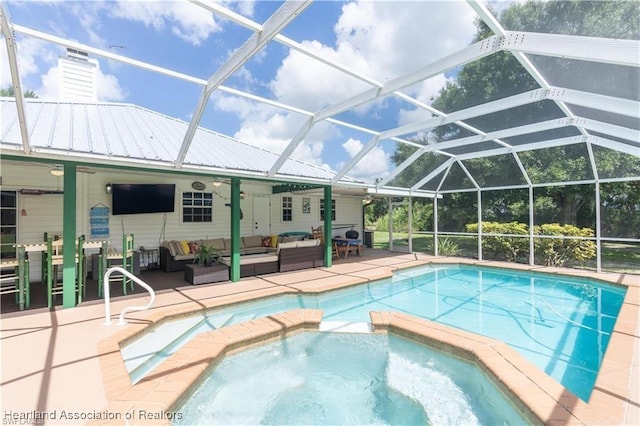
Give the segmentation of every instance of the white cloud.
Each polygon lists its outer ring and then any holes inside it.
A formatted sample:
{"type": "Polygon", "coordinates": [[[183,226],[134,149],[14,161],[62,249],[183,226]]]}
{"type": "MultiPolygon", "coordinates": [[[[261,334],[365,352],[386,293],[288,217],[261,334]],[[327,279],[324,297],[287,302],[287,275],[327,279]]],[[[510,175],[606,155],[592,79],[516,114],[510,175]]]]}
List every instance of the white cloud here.
{"type": "MultiPolygon", "coordinates": [[[[352,77],[346,76],[342,73],[332,68],[295,51],[291,51],[289,55],[284,60],[275,78],[270,85],[272,91],[278,100],[312,111],[317,110],[334,103],[338,100],[345,99],[371,87],[352,77]]],[[[303,46],[326,58],[342,63],[339,52],[316,41],[302,42],[303,46]]],[[[348,58],[362,60],[355,55],[345,55],[348,58]]],[[[358,64],[359,68],[365,65],[358,64]]]]}
{"type": "Polygon", "coordinates": [[[105,74],[99,69],[97,77],[97,85],[98,101],[122,101],[126,99],[128,94],[126,90],[120,86],[118,78],[112,74],[105,74]]]}
{"type": "MultiPolygon", "coordinates": [[[[446,83],[448,79],[442,74],[439,75],[412,87],[410,90],[414,95],[416,99],[426,104],[430,105],[435,97],[437,96],[439,91],[446,83]]],[[[424,120],[431,118],[431,113],[425,109],[419,108],[414,108],[410,109],[399,109],[398,125],[401,126],[414,122],[424,120]]]]}
{"type": "Polygon", "coordinates": [[[222,1],[221,3],[227,7],[237,9],[240,14],[244,16],[249,17],[253,16],[254,11],[255,7],[255,1],[251,0],[241,0],[239,1],[222,1]]]}
{"type": "Polygon", "coordinates": [[[473,22],[475,14],[466,3],[455,1],[436,1],[398,2],[354,2],[343,6],[343,13],[335,27],[339,51],[344,43],[353,47],[353,51],[364,58],[368,68],[361,70],[382,81],[402,75],[432,62],[468,45],[475,33],[473,22]]]}
{"type": "MultiPolygon", "coordinates": [[[[80,25],[87,35],[90,44],[99,47],[105,47],[105,41],[98,32],[102,27],[102,22],[100,18],[101,11],[110,9],[110,3],[96,2],[67,2],[69,3],[64,3],[79,22],[80,25]]],[[[70,23],[65,22],[63,23],[53,23],[52,26],[57,29],[60,24],[67,25],[70,23]]],[[[62,37],[68,29],[64,32],[60,28],[57,31],[62,37]]]]}
{"type": "Polygon", "coordinates": [[[54,66],[41,76],[41,85],[36,92],[39,98],[46,99],[57,100],[59,97],[58,66],[54,66]]]}
{"type": "MultiPolygon", "coordinates": [[[[383,83],[389,80],[406,74],[467,46],[475,34],[474,13],[466,3],[446,1],[396,2],[363,2],[347,3],[342,9],[342,14],[334,27],[336,46],[327,46],[315,40],[301,41],[304,46],[322,56],[383,83]]],[[[269,87],[277,100],[314,112],[372,87],[354,78],[319,63],[292,49],[284,59],[269,87]]],[[[302,126],[299,120],[283,120],[284,114],[272,121],[267,114],[262,122],[247,110],[238,115],[243,118],[242,129],[235,134],[239,138],[247,137],[258,145],[286,146],[288,139],[302,126]],[[273,131],[278,131],[279,136],[274,138],[273,131]]],[[[350,172],[350,176],[370,179],[388,173],[390,167],[389,158],[381,148],[376,147],[350,172]]],[[[294,154],[298,158],[305,158],[316,164],[320,162],[328,140],[338,132],[319,133],[318,138],[310,143],[309,136],[294,154]]],[[[402,90],[429,105],[446,80],[443,74],[402,90]]],[[[416,118],[427,118],[431,115],[424,110],[406,109],[397,111],[397,125],[403,125],[416,118]]],[[[352,151],[363,145],[353,138],[343,144],[344,149],[352,151]]],[[[360,114],[373,114],[374,102],[359,107],[356,112],[360,114]]],[[[245,107],[252,109],[255,105],[246,103],[245,107]]],[[[341,165],[332,165],[338,171],[341,165]]]]}
{"type": "MultiPolygon", "coordinates": [[[[37,80],[42,63],[55,63],[58,57],[57,52],[51,49],[47,43],[33,38],[21,38],[17,43],[17,54],[18,66],[23,90],[35,90],[36,88],[33,82],[37,80]]],[[[11,75],[6,47],[6,43],[2,42],[0,45],[0,87],[4,88],[12,85],[11,75]]]]}
{"type": "Polygon", "coordinates": [[[111,16],[123,19],[140,22],[147,26],[159,31],[169,27],[173,34],[196,46],[212,34],[221,30],[220,26],[214,19],[213,14],[193,4],[186,2],[158,1],[118,1],[110,10],[111,16]]]}
{"type": "MultiPolygon", "coordinates": [[[[218,110],[235,113],[242,119],[242,127],[232,136],[241,141],[273,152],[280,153],[286,148],[294,135],[295,131],[303,125],[306,117],[286,112],[274,112],[274,108],[263,105],[257,104],[247,100],[228,96],[219,96],[213,99],[218,110]]],[[[319,123],[305,138],[290,157],[323,167],[330,168],[327,164],[323,163],[321,155],[325,141],[335,133],[335,127],[327,123],[319,123]]]]}
{"type": "MultiPolygon", "coordinates": [[[[347,172],[348,176],[368,182],[373,183],[376,178],[385,177],[389,172],[390,168],[390,164],[388,156],[381,147],[376,146],[367,153],[351,170],[347,172]]],[[[361,141],[351,138],[342,145],[351,158],[361,151],[364,145],[361,141]]],[[[347,163],[340,163],[338,169],[339,170],[347,163]]]]}

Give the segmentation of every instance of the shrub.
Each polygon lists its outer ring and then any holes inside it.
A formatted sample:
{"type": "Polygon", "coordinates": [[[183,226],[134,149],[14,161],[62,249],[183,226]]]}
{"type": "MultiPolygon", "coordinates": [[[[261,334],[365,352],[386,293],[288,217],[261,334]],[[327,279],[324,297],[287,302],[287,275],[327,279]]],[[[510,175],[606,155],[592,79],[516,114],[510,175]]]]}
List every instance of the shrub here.
{"type": "MultiPolygon", "coordinates": [[[[529,248],[528,233],[528,226],[522,223],[514,222],[506,223],[482,222],[483,235],[482,240],[484,257],[497,260],[517,261],[527,255],[529,248]],[[494,235],[490,234],[507,234],[513,236],[494,235]]],[[[563,266],[577,262],[582,262],[596,256],[596,246],[594,241],[546,237],[534,239],[534,247],[536,259],[548,266],[563,266]]],[[[578,228],[572,225],[562,225],[555,223],[534,226],[534,235],[579,237],[584,238],[593,237],[594,231],[589,228],[578,228]]],[[[478,232],[478,223],[466,224],[467,232],[478,232]]]]}
{"type": "MultiPolygon", "coordinates": [[[[535,251],[537,259],[542,259],[543,263],[548,266],[564,266],[576,262],[582,262],[596,256],[596,246],[593,241],[573,239],[547,238],[535,238],[534,243],[535,251]]],[[[551,223],[534,227],[534,234],[539,235],[581,237],[593,237],[594,231],[589,228],[578,228],[572,225],[561,225],[557,223],[551,223]]]]}
{"type": "MultiPolygon", "coordinates": [[[[445,237],[443,238],[439,238],[438,243],[438,255],[443,256],[455,256],[459,254],[459,249],[458,244],[449,238],[445,237]]],[[[431,252],[434,252],[433,248],[431,248],[431,252]]]]}
{"type": "MultiPolygon", "coordinates": [[[[528,225],[516,222],[503,223],[491,222],[482,222],[482,226],[483,234],[482,238],[483,252],[483,257],[496,260],[505,260],[515,262],[527,255],[529,247],[528,240],[524,236],[528,235],[528,225]],[[523,235],[524,237],[495,235],[490,234],[500,234],[523,235]]],[[[478,223],[466,224],[466,231],[478,233],[478,223]]]]}

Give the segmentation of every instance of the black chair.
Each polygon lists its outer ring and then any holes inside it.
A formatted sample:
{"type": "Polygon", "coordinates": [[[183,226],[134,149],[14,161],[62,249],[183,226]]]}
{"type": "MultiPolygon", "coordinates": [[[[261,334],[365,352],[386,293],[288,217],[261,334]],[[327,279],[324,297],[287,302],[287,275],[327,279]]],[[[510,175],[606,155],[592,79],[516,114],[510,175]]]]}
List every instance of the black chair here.
{"type": "Polygon", "coordinates": [[[345,237],[348,239],[357,239],[359,238],[359,234],[357,231],[353,230],[350,230],[345,233],[345,237]]]}

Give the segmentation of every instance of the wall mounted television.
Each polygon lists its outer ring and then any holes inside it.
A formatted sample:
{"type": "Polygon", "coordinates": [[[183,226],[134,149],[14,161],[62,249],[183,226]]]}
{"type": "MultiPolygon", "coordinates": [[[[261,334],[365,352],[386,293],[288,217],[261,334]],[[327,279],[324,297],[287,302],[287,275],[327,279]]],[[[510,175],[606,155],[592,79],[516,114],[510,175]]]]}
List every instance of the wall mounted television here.
{"type": "Polygon", "coordinates": [[[112,215],[155,213],[174,212],[175,198],[175,184],[112,184],[112,215]]]}

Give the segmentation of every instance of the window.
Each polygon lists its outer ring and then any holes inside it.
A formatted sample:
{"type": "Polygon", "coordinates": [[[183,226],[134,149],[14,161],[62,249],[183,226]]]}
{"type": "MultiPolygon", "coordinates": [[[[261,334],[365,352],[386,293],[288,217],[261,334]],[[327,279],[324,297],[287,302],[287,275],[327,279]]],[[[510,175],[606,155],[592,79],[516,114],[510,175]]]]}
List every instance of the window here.
{"type": "MultiPolygon", "coordinates": [[[[334,221],[336,220],[336,204],[335,199],[331,199],[331,220],[334,221]]],[[[325,214],[324,209],[324,199],[320,199],[320,221],[324,221],[325,214]]]]}
{"type": "Polygon", "coordinates": [[[183,222],[186,223],[212,222],[212,213],[213,209],[212,200],[212,193],[198,192],[184,192],[182,199],[182,212],[183,222]]]}
{"type": "Polygon", "coordinates": [[[15,245],[17,241],[17,195],[16,191],[1,191],[0,198],[0,258],[16,258],[16,251],[13,245],[15,245]]]}
{"type": "Polygon", "coordinates": [[[288,222],[292,221],[293,204],[292,197],[288,196],[283,196],[282,199],[282,221],[284,222],[288,222]]]}

